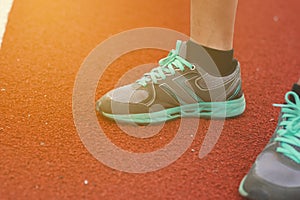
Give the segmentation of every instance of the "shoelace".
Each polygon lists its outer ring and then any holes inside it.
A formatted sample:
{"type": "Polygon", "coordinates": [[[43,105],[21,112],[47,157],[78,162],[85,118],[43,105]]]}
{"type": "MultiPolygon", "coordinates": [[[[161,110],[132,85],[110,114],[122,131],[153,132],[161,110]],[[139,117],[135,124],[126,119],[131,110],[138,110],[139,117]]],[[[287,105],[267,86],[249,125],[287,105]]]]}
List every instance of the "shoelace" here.
{"type": "Polygon", "coordinates": [[[158,80],[162,80],[166,79],[167,76],[174,75],[176,71],[174,70],[178,69],[181,71],[185,71],[185,66],[189,68],[190,69],[194,69],[195,66],[190,63],[183,58],[179,56],[179,51],[182,44],[182,41],[178,40],[176,44],[176,49],[171,50],[167,57],[160,60],[159,62],[159,66],[153,69],[149,73],[145,73],[142,78],[136,81],[139,84],[145,87],[146,86],[148,82],[153,81],[153,83],[157,83],[158,80]]]}
{"type": "Polygon", "coordinates": [[[280,153],[281,153],[289,158],[293,160],[297,163],[300,164],[300,152],[295,149],[295,148],[299,148],[300,150],[300,100],[298,95],[294,92],[288,92],[285,96],[286,104],[274,104],[275,107],[281,107],[283,113],[282,118],[286,120],[284,120],[278,125],[284,128],[278,130],[277,133],[278,135],[275,140],[276,141],[280,143],[280,146],[275,150],[280,153]],[[291,96],[294,98],[295,102],[293,102],[288,98],[291,96]]]}

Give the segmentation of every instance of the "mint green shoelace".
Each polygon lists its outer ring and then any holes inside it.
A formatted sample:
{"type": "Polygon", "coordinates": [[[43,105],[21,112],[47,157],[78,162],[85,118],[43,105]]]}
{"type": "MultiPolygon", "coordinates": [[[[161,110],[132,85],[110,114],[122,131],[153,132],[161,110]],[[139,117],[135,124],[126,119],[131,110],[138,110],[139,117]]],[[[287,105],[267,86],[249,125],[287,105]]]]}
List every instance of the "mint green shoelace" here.
{"type": "Polygon", "coordinates": [[[153,69],[149,73],[145,73],[144,76],[140,79],[136,81],[139,85],[146,86],[148,82],[153,81],[153,83],[157,83],[158,80],[162,80],[166,79],[166,77],[170,75],[174,75],[176,71],[174,70],[178,69],[181,71],[185,71],[185,66],[191,69],[194,69],[194,66],[183,58],[179,56],[179,51],[182,44],[182,41],[178,40],[176,44],[176,49],[171,50],[167,57],[160,60],[159,62],[159,66],[153,69]]]}
{"type": "Polygon", "coordinates": [[[281,107],[283,113],[282,118],[286,120],[284,120],[278,125],[284,128],[278,130],[277,133],[278,135],[276,139],[275,137],[275,141],[279,142],[280,146],[275,150],[280,153],[281,153],[289,158],[293,160],[297,163],[300,164],[300,151],[299,153],[300,145],[300,101],[299,97],[296,93],[292,92],[288,92],[285,96],[286,104],[274,104],[275,107],[281,107]],[[291,101],[290,101],[289,97],[291,96],[295,99],[295,103],[291,101]],[[299,148],[298,151],[294,148],[299,148]]]}

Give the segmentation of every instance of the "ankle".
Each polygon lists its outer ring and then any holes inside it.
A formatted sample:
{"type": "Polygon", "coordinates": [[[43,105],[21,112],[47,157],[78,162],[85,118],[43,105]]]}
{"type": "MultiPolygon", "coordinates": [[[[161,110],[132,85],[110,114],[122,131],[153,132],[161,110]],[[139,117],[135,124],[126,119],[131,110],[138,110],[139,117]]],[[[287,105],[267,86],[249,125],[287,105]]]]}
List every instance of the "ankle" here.
{"type": "Polygon", "coordinates": [[[224,51],[215,49],[201,45],[193,41],[189,40],[187,43],[187,60],[189,61],[197,64],[204,68],[207,73],[217,76],[226,76],[232,73],[233,73],[236,68],[237,64],[237,62],[233,57],[233,53],[234,53],[233,49],[224,51]],[[213,62],[209,61],[212,60],[213,62]]]}

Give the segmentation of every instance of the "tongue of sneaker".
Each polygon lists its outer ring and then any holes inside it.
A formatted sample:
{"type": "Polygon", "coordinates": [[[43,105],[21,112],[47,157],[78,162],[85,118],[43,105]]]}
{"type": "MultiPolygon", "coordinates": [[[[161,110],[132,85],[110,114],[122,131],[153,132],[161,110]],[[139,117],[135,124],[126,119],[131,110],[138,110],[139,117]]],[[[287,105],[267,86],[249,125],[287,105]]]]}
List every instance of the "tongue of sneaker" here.
{"type": "Polygon", "coordinates": [[[186,60],[187,55],[186,57],[187,53],[187,42],[185,41],[183,42],[182,43],[180,47],[179,52],[180,53],[178,53],[180,57],[185,58],[186,60]]]}

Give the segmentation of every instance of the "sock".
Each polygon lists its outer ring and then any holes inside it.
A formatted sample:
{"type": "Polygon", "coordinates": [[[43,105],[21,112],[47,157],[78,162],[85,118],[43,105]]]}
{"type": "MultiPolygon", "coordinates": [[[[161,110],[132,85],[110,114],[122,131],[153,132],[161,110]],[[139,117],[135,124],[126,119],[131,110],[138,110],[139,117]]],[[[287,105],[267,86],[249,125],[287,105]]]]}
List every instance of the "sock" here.
{"type": "MultiPolygon", "coordinates": [[[[300,99],[300,85],[295,83],[293,86],[291,91],[292,91],[298,94],[298,95],[300,99]]],[[[294,102],[294,99],[293,100],[294,102]]]]}
{"type": "Polygon", "coordinates": [[[210,74],[218,76],[218,75],[225,76],[229,75],[230,74],[235,70],[237,63],[237,62],[233,57],[233,50],[224,51],[220,50],[214,49],[200,45],[190,40],[187,43],[187,60],[191,62],[193,62],[199,65],[203,68],[210,74]],[[209,61],[211,57],[212,61],[213,59],[213,63],[209,61]],[[205,52],[207,53],[203,53],[203,50],[207,51],[205,52]],[[209,54],[210,58],[207,58],[209,54]],[[217,70],[216,68],[217,65],[217,70]]]}

